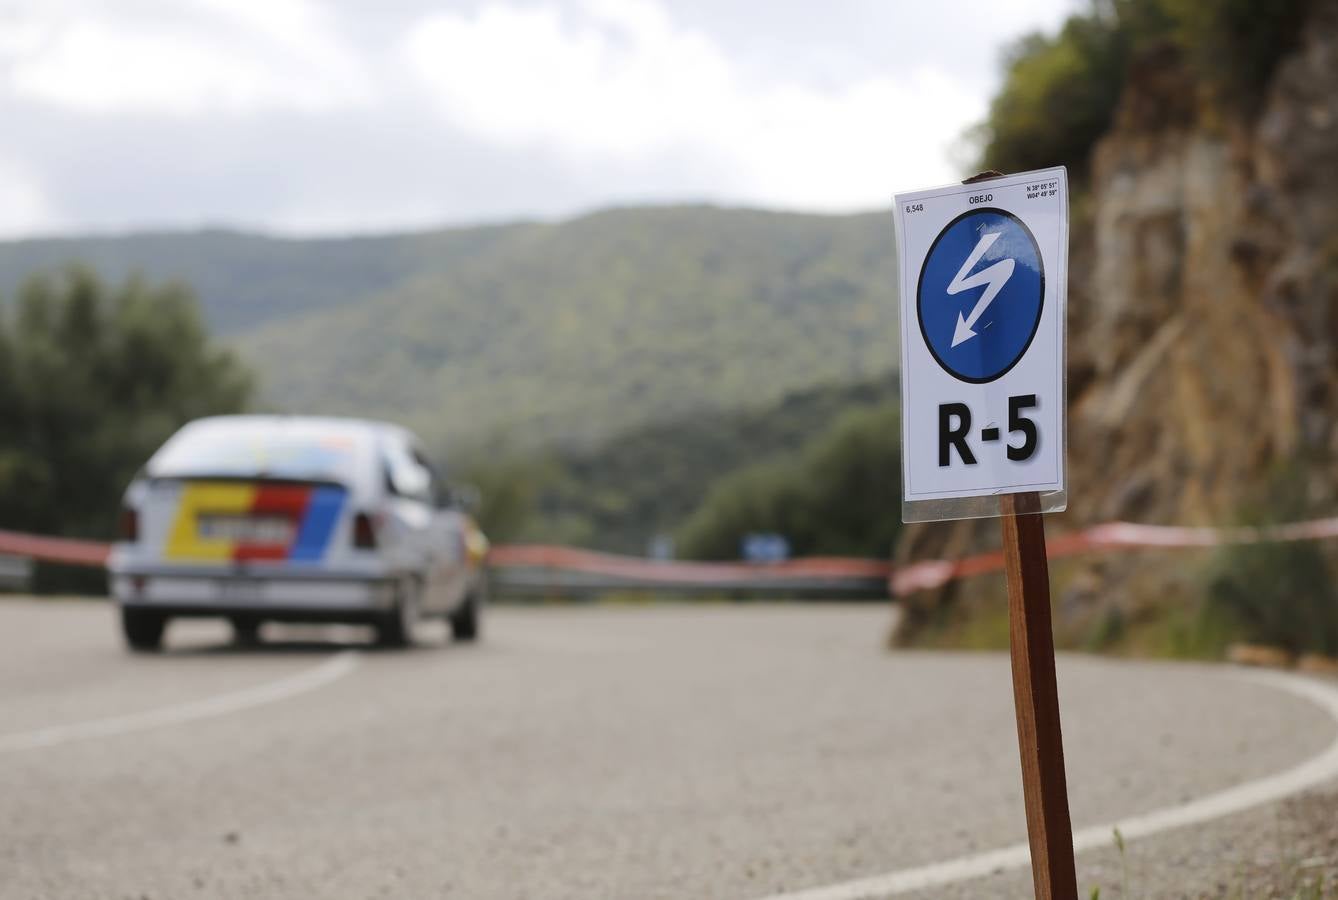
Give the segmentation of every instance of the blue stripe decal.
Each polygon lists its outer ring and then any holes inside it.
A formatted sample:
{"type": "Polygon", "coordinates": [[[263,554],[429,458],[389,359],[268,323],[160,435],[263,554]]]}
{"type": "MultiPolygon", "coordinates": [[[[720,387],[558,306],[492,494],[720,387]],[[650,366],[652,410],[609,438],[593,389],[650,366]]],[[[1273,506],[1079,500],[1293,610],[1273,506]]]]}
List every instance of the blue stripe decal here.
{"type": "Polygon", "coordinates": [[[299,528],[297,538],[292,547],[289,556],[291,561],[321,561],[339,518],[347,492],[340,487],[321,487],[315,489],[310,496],[305,514],[299,528]]]}

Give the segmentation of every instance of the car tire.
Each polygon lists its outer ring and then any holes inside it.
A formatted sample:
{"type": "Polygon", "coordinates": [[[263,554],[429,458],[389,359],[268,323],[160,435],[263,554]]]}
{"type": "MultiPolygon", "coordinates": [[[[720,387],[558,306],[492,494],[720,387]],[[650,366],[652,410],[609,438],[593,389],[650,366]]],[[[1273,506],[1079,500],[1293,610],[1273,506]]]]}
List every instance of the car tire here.
{"type": "Polygon", "coordinates": [[[243,646],[254,646],[260,642],[260,631],[261,623],[259,619],[243,616],[231,617],[230,622],[233,633],[234,643],[243,646]]]}
{"type": "Polygon", "coordinates": [[[481,621],[481,605],[477,592],[471,592],[459,608],[449,615],[448,622],[453,640],[460,642],[475,642],[479,636],[481,621]]]}
{"type": "Polygon", "coordinates": [[[419,611],[419,588],[414,580],[408,579],[398,585],[393,608],[381,616],[375,624],[377,645],[389,648],[405,648],[412,645],[415,627],[419,611]]]}
{"type": "Polygon", "coordinates": [[[134,610],[122,608],[121,613],[122,631],[128,647],[135,652],[155,652],[161,649],[164,635],[168,620],[166,616],[152,611],[134,610]]]}

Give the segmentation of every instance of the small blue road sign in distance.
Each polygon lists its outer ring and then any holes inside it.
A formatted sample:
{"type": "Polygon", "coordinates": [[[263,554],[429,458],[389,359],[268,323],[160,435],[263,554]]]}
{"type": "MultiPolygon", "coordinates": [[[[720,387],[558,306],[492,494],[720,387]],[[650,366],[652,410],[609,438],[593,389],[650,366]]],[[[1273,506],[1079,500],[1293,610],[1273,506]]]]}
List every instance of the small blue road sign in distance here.
{"type": "Polygon", "coordinates": [[[997,208],[981,208],[964,213],[949,223],[938,235],[925,258],[919,277],[917,300],[919,324],[926,343],[938,364],[952,376],[969,383],[987,383],[1004,375],[1024,356],[1034,337],[1041,318],[1044,295],[1044,270],[1039,247],[1029,228],[1013,214],[997,208]]]}

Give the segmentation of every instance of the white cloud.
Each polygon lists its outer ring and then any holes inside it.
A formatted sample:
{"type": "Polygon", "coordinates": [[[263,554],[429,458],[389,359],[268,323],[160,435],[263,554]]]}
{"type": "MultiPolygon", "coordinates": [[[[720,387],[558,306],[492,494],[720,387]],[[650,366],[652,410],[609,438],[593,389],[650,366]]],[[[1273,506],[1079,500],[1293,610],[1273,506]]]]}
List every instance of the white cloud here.
{"type": "Polygon", "coordinates": [[[1052,27],[1075,0],[1016,0],[997,16],[993,0],[930,4],[829,0],[821,4],[757,0],[0,0],[0,151],[9,161],[0,194],[4,227],[111,229],[231,223],[309,232],[570,214],[610,204],[709,200],[819,211],[886,206],[893,191],[956,178],[947,150],[985,110],[996,48],[1028,28],[1052,27]]]}
{"type": "Polygon", "coordinates": [[[268,0],[264,3],[193,0],[189,6],[158,0],[137,17],[102,15],[94,8],[72,16],[58,6],[43,7],[0,24],[0,30],[15,36],[0,43],[0,64],[7,62],[9,88],[17,97],[82,112],[184,115],[280,109],[319,113],[367,101],[371,89],[356,55],[339,42],[321,10],[306,0],[268,0]]]}
{"type": "Polygon", "coordinates": [[[742,71],[710,37],[675,26],[662,6],[650,0],[585,0],[574,14],[491,2],[472,15],[439,12],[417,24],[404,44],[405,59],[433,93],[442,113],[451,123],[485,139],[521,146],[550,147],[578,157],[624,161],[656,154],[694,153],[718,160],[727,176],[722,192],[735,199],[813,208],[844,208],[885,204],[895,188],[953,178],[946,151],[965,126],[983,114],[983,99],[941,73],[925,69],[900,80],[881,75],[822,89],[780,76],[764,83],[742,71]]]}

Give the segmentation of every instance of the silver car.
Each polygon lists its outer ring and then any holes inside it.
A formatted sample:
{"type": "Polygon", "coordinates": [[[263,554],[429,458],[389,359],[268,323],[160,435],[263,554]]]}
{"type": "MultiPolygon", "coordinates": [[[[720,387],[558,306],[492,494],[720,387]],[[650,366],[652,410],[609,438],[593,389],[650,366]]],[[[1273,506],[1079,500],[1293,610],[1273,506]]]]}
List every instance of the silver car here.
{"type": "Polygon", "coordinates": [[[471,641],[478,636],[485,589],[486,538],[431,465],[414,435],[396,425],[366,420],[265,415],[207,417],[184,426],[155,453],[125,492],[119,535],[108,564],[127,644],[138,652],[158,649],[171,618],[217,616],[230,620],[239,640],[254,640],[263,621],[366,623],[375,627],[380,643],[401,646],[411,642],[416,622],[425,617],[445,617],[456,640],[471,641]]]}

